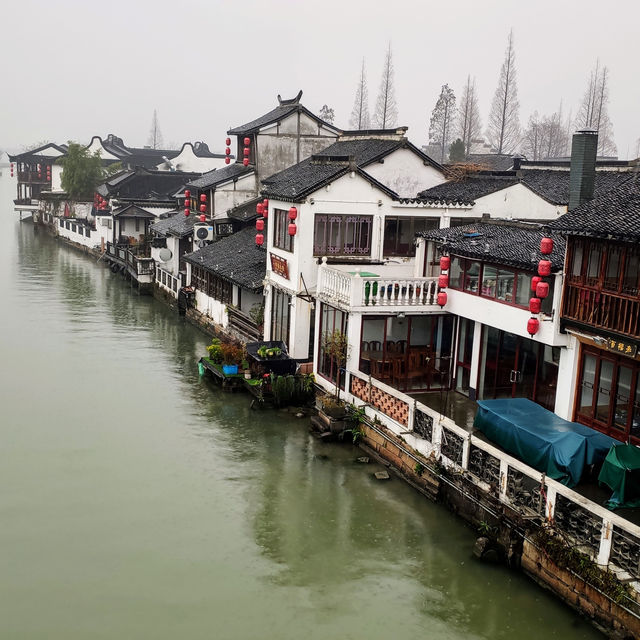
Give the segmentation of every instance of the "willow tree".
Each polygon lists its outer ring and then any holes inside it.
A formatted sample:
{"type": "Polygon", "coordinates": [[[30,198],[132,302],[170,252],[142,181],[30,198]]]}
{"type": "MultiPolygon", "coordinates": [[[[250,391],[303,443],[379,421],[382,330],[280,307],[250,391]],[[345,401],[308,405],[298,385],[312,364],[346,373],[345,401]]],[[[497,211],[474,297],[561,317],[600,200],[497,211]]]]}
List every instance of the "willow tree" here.
{"type": "Polygon", "coordinates": [[[70,200],[74,201],[91,200],[98,185],[103,181],[104,175],[101,158],[98,152],[92,154],[85,146],[73,142],[69,142],[67,153],[57,161],[62,165],[61,186],[68,195],[70,200]]]}

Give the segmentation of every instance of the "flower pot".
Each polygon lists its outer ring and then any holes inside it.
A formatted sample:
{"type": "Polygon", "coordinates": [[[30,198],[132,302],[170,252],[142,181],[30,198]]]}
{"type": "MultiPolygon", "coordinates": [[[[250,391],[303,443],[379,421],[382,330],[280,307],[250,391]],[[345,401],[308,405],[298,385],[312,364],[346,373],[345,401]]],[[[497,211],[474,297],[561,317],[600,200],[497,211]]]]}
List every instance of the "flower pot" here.
{"type": "Polygon", "coordinates": [[[222,367],[223,373],[226,375],[234,375],[238,373],[238,366],[236,363],[235,365],[223,364],[222,367]]]}
{"type": "Polygon", "coordinates": [[[251,379],[251,372],[250,370],[246,370],[245,369],[244,374],[245,379],[251,379]]]}

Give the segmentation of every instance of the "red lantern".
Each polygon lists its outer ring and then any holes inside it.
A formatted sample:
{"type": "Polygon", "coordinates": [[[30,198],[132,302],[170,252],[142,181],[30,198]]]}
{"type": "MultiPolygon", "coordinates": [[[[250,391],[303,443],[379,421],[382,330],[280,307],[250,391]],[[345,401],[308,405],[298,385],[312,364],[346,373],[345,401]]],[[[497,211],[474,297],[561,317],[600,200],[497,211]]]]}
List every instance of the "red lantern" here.
{"type": "Polygon", "coordinates": [[[262,203],[257,203],[256,208],[256,212],[258,215],[262,215],[264,212],[264,208],[262,203]]]}
{"type": "Polygon", "coordinates": [[[249,137],[245,137],[244,140],[244,146],[249,146],[251,142],[250,138],[249,137]]]}
{"type": "Polygon", "coordinates": [[[530,299],[529,304],[529,309],[532,314],[535,314],[540,313],[541,307],[541,301],[538,297],[534,297],[530,299]]]}
{"type": "Polygon", "coordinates": [[[243,156],[245,157],[249,157],[250,153],[250,151],[248,147],[245,147],[243,150],[243,156]]]}
{"type": "Polygon", "coordinates": [[[256,245],[258,246],[262,246],[264,243],[264,236],[262,233],[258,233],[257,235],[256,233],[256,245]]]}
{"type": "Polygon", "coordinates": [[[437,298],[437,303],[441,308],[445,306],[447,303],[447,299],[448,297],[446,291],[442,291],[438,293],[437,298]]]}
{"type": "Polygon", "coordinates": [[[263,205],[265,209],[267,209],[269,204],[269,201],[266,197],[263,201],[263,205]]]}
{"type": "Polygon", "coordinates": [[[225,144],[228,146],[230,146],[231,142],[231,140],[228,136],[225,141],[225,144]]]}
{"type": "Polygon", "coordinates": [[[447,288],[449,285],[449,279],[448,275],[444,274],[439,276],[438,280],[438,284],[439,288],[447,288]]]}
{"type": "Polygon", "coordinates": [[[264,220],[261,218],[260,218],[256,220],[256,230],[259,231],[263,231],[264,229],[264,220]]]}
{"type": "Polygon", "coordinates": [[[206,220],[206,215],[203,214],[199,216],[200,222],[203,222],[203,224],[206,220]]]}
{"type": "Polygon", "coordinates": [[[263,215],[266,220],[268,217],[268,208],[263,204],[263,215]]]}
{"type": "Polygon", "coordinates": [[[551,273],[551,261],[543,259],[539,261],[538,268],[538,275],[542,277],[548,277],[551,273]]]}
{"type": "Polygon", "coordinates": [[[206,213],[207,208],[206,204],[202,203],[199,207],[200,212],[205,213],[206,213]]]}
{"type": "Polygon", "coordinates": [[[288,234],[291,236],[295,236],[297,232],[297,228],[296,224],[292,222],[288,226],[288,234]]]}
{"type": "Polygon", "coordinates": [[[184,210],[184,214],[187,218],[189,216],[190,212],[191,211],[187,208],[185,208],[184,210]]]}
{"type": "Polygon", "coordinates": [[[189,208],[190,206],[190,199],[186,198],[185,199],[184,204],[185,208],[189,208]]]}
{"type": "Polygon", "coordinates": [[[191,195],[191,194],[190,190],[186,189],[184,193],[185,198],[189,199],[191,195]]]}
{"type": "Polygon", "coordinates": [[[249,164],[249,160],[248,158],[244,158],[243,160],[243,164],[246,168],[249,164]]]}
{"type": "Polygon", "coordinates": [[[536,289],[536,296],[541,299],[543,299],[547,297],[549,293],[549,283],[545,282],[546,281],[542,281],[537,284],[536,289]]]}
{"type": "Polygon", "coordinates": [[[225,150],[225,155],[228,156],[231,154],[231,150],[228,146],[225,150]]]}
{"type": "Polygon", "coordinates": [[[205,203],[206,203],[207,199],[206,193],[205,195],[204,193],[200,195],[200,202],[205,203]]]}
{"type": "Polygon", "coordinates": [[[297,216],[297,208],[292,206],[289,210],[288,215],[289,219],[292,221],[296,220],[297,216]]]}
{"type": "Polygon", "coordinates": [[[537,287],[537,283],[541,282],[542,278],[538,276],[533,276],[531,280],[531,291],[535,292],[537,287]]]}
{"type": "Polygon", "coordinates": [[[527,325],[527,332],[532,336],[533,336],[538,332],[539,328],[539,322],[537,318],[532,317],[528,320],[527,325]]]}
{"type": "Polygon", "coordinates": [[[227,155],[227,157],[225,157],[225,164],[230,164],[230,159],[227,155]]]}
{"type": "Polygon", "coordinates": [[[440,270],[445,271],[449,270],[450,266],[450,257],[448,256],[441,256],[440,261],[440,270]]]}
{"type": "Polygon", "coordinates": [[[553,239],[549,237],[542,237],[540,244],[540,250],[542,254],[547,255],[551,254],[554,246],[553,239]]]}

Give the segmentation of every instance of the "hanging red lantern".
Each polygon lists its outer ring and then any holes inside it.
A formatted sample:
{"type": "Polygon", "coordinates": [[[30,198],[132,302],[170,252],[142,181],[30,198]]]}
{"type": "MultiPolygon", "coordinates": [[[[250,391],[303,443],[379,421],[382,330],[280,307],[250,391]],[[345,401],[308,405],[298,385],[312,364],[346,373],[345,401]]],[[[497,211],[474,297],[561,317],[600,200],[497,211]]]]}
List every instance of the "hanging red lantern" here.
{"type": "Polygon", "coordinates": [[[257,203],[256,208],[256,212],[258,215],[262,215],[264,212],[264,208],[262,203],[257,203]]]}
{"type": "Polygon", "coordinates": [[[440,259],[440,269],[443,271],[448,271],[450,267],[450,257],[448,256],[441,256],[440,259]]]}
{"type": "Polygon", "coordinates": [[[231,150],[228,146],[225,150],[225,154],[226,156],[230,156],[231,152],[231,150]]]}
{"type": "Polygon", "coordinates": [[[189,199],[191,195],[190,189],[189,191],[187,188],[184,192],[184,195],[186,199],[189,199]]]}
{"type": "Polygon", "coordinates": [[[244,158],[243,160],[243,164],[246,168],[249,164],[249,160],[248,158],[244,158]]]}
{"type": "Polygon", "coordinates": [[[296,220],[297,216],[297,208],[293,206],[289,209],[288,216],[291,221],[292,221],[296,220]]]}
{"type": "Polygon", "coordinates": [[[288,226],[288,234],[291,236],[295,236],[297,232],[297,228],[296,224],[292,222],[288,226]]]}
{"type": "Polygon", "coordinates": [[[535,292],[536,291],[537,285],[542,279],[541,277],[537,276],[533,276],[531,279],[531,291],[535,292]]]}
{"type": "Polygon", "coordinates": [[[551,254],[553,250],[554,243],[552,238],[548,237],[542,237],[540,244],[540,250],[542,254],[547,255],[551,254]]]}
{"type": "Polygon", "coordinates": [[[245,147],[243,150],[243,156],[245,157],[249,157],[250,153],[250,151],[248,147],[245,147]]]}
{"type": "Polygon", "coordinates": [[[445,306],[447,302],[448,297],[446,291],[442,291],[438,293],[437,298],[437,303],[441,308],[445,306]]]}
{"type": "Polygon", "coordinates": [[[188,217],[190,213],[190,209],[186,208],[184,210],[184,214],[187,218],[188,217]]]}
{"type": "Polygon", "coordinates": [[[269,201],[266,197],[263,201],[263,205],[265,209],[267,209],[269,204],[269,201]]]}
{"type": "Polygon", "coordinates": [[[206,193],[205,195],[204,193],[200,195],[200,202],[205,203],[206,203],[207,199],[206,193]]]}
{"type": "Polygon", "coordinates": [[[189,208],[190,206],[190,199],[185,198],[184,204],[185,208],[189,208]]]}
{"type": "Polygon", "coordinates": [[[199,207],[200,212],[205,213],[206,213],[207,208],[206,204],[202,203],[199,207]]]}
{"type": "Polygon", "coordinates": [[[256,233],[256,245],[258,246],[262,246],[264,243],[264,236],[262,233],[258,233],[257,235],[256,233]]]}
{"type": "Polygon", "coordinates": [[[529,304],[529,309],[532,314],[535,314],[540,313],[541,307],[541,302],[540,298],[534,297],[530,299],[529,304]]]}
{"type": "Polygon", "coordinates": [[[256,230],[259,231],[263,231],[264,229],[264,219],[260,218],[256,220],[256,230]]]}
{"type": "Polygon", "coordinates": [[[533,336],[538,332],[539,328],[539,324],[540,324],[537,318],[533,317],[528,320],[527,325],[527,332],[532,336],[533,336]]]}
{"type": "Polygon", "coordinates": [[[231,140],[228,136],[225,141],[225,144],[228,146],[230,146],[231,142],[231,140]]]}
{"type": "Polygon", "coordinates": [[[244,146],[249,146],[251,142],[250,138],[249,137],[245,137],[244,140],[244,146]]]}
{"type": "Polygon", "coordinates": [[[263,202],[263,215],[266,220],[268,217],[268,207],[265,206],[263,202]]]}
{"type": "Polygon", "coordinates": [[[203,214],[199,216],[200,222],[204,223],[206,220],[206,215],[203,214]]]}
{"type": "Polygon", "coordinates": [[[551,273],[551,261],[543,259],[539,261],[538,268],[538,275],[542,277],[548,277],[551,273]]]}
{"type": "Polygon", "coordinates": [[[443,274],[439,276],[438,281],[438,286],[443,289],[448,287],[449,285],[449,278],[447,274],[443,274]]]}
{"type": "Polygon", "coordinates": [[[545,282],[546,281],[542,281],[537,284],[536,289],[536,296],[541,299],[543,299],[547,297],[549,293],[549,283],[545,282]]]}
{"type": "Polygon", "coordinates": [[[230,164],[230,157],[226,156],[228,157],[225,157],[225,164],[230,164]]]}

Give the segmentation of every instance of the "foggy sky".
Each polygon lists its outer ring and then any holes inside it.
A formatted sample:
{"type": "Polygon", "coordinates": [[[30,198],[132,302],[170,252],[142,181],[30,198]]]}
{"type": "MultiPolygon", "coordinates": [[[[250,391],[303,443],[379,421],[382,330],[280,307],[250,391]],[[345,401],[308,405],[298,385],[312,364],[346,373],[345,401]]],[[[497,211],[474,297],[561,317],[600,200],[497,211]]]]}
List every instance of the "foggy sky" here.
{"type": "Polygon", "coordinates": [[[226,130],[259,116],[277,105],[277,94],[291,98],[302,88],[304,105],[316,113],[325,102],[335,109],[337,126],[348,128],[361,61],[365,57],[371,113],[375,104],[387,41],[392,45],[399,124],[408,126],[410,140],[419,145],[427,142],[429,117],[443,83],[450,83],[458,98],[468,73],[476,77],[484,130],[511,26],[514,30],[521,124],[525,125],[533,110],[550,114],[561,103],[575,114],[596,58],[611,69],[610,112],[619,158],[634,156],[640,135],[637,43],[640,32],[640,2],[624,0],[606,3],[589,0],[537,0],[533,1],[465,0],[438,3],[431,0],[396,0],[382,3],[369,0],[296,1],[292,0],[14,0],[4,2],[0,24],[2,100],[0,126],[0,148],[14,149],[40,140],[88,142],[92,135],[118,134],[130,146],[143,146],[147,141],[153,110],[157,109],[164,143],[203,140],[215,151],[223,151],[226,130]]]}

